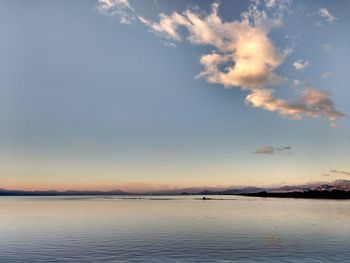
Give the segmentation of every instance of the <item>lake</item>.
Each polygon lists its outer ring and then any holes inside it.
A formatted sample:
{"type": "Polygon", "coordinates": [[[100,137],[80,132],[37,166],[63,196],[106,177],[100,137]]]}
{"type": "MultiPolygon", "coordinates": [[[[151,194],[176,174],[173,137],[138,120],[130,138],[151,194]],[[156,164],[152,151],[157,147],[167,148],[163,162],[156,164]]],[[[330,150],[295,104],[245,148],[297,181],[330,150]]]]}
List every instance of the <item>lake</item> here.
{"type": "Polygon", "coordinates": [[[225,196],[210,196],[213,200],[201,200],[199,196],[81,196],[77,197],[0,197],[0,262],[350,262],[350,200],[319,200],[225,196]]]}

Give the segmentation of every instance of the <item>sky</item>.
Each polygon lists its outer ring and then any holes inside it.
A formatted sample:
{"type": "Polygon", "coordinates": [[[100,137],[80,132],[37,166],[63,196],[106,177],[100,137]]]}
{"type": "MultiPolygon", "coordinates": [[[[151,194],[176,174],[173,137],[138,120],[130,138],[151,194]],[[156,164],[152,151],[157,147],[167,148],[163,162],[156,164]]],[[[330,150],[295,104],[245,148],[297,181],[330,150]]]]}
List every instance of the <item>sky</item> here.
{"type": "Polygon", "coordinates": [[[142,191],[194,187],[266,186],[335,180],[339,178],[350,179],[350,160],[349,85],[350,1],[293,1],[289,0],[231,1],[112,0],[70,1],[27,1],[3,0],[0,6],[0,188],[34,190],[56,189],[60,190],[79,189],[142,191]]]}

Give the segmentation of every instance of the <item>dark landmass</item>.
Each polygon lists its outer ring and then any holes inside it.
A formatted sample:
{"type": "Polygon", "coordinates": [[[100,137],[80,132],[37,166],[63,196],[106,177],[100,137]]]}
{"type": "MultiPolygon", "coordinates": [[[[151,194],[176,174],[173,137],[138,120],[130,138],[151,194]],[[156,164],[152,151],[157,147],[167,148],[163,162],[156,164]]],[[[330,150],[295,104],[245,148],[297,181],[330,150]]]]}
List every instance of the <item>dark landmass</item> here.
{"type": "Polygon", "coordinates": [[[314,183],[302,185],[292,186],[285,186],[273,188],[267,188],[247,187],[243,188],[231,189],[220,191],[212,191],[206,190],[196,193],[202,195],[243,195],[248,196],[271,197],[280,197],[303,198],[315,198],[338,199],[350,199],[350,180],[339,179],[335,181],[327,183],[314,183]]]}
{"type": "Polygon", "coordinates": [[[288,198],[298,198],[319,199],[350,199],[350,191],[334,190],[329,191],[309,190],[311,191],[297,192],[267,192],[265,191],[257,193],[245,193],[239,194],[244,196],[263,197],[267,197],[288,198]]]}

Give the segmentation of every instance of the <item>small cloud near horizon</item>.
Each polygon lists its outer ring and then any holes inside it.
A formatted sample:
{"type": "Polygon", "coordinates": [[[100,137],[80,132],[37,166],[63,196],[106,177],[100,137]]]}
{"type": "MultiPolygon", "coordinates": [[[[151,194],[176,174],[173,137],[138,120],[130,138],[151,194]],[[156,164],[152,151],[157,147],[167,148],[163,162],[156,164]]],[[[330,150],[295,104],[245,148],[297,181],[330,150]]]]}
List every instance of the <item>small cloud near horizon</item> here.
{"type": "Polygon", "coordinates": [[[328,172],[333,173],[340,174],[350,176],[350,172],[349,172],[342,170],[333,169],[328,172]]]}
{"type": "Polygon", "coordinates": [[[282,153],[287,151],[290,155],[290,150],[293,148],[290,146],[280,147],[264,146],[259,148],[253,153],[259,154],[263,154],[274,155],[276,153],[282,153]]]}

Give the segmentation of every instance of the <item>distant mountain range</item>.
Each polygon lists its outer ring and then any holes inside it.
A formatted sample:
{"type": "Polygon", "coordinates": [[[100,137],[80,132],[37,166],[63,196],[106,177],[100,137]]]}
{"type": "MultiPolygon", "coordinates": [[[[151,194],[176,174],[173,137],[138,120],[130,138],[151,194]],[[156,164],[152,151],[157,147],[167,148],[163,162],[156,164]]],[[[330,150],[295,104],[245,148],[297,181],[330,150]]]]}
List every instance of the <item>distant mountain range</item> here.
{"type": "Polygon", "coordinates": [[[180,194],[217,195],[227,195],[254,194],[263,192],[270,193],[292,193],[312,191],[316,191],[316,192],[337,190],[340,191],[350,191],[350,180],[339,179],[335,181],[327,183],[315,183],[293,186],[286,186],[271,188],[247,187],[228,189],[219,189],[201,190],[197,188],[193,188],[170,190],[142,193],[130,193],[119,190],[107,191],[80,191],[76,190],[62,191],[57,191],[53,190],[47,191],[35,191],[13,190],[0,189],[0,196],[65,196],[88,195],[135,195],[139,194],[156,195],[176,195],[180,194]]]}
{"type": "Polygon", "coordinates": [[[320,191],[329,190],[327,191],[335,190],[350,191],[350,180],[337,180],[327,184],[323,184],[314,189],[320,191]]]}
{"type": "Polygon", "coordinates": [[[350,191],[350,180],[339,179],[335,181],[327,183],[313,183],[301,185],[293,186],[286,186],[271,188],[264,188],[250,187],[231,189],[220,191],[213,191],[205,190],[198,193],[199,194],[207,195],[214,194],[221,195],[240,194],[257,193],[261,192],[274,193],[285,193],[296,192],[319,191],[330,191],[335,190],[346,191],[350,191]]]}
{"type": "Polygon", "coordinates": [[[53,190],[45,191],[34,191],[14,190],[10,190],[0,189],[0,196],[67,196],[88,195],[125,195],[130,194],[120,190],[106,191],[80,191],[76,190],[60,191],[53,190]]]}

